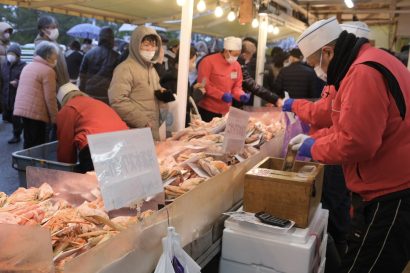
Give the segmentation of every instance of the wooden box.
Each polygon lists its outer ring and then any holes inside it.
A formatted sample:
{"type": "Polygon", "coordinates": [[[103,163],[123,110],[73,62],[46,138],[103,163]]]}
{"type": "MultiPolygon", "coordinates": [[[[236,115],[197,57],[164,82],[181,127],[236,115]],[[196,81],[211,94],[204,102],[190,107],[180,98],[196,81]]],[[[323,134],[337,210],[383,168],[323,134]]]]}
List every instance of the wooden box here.
{"type": "Polygon", "coordinates": [[[318,163],[308,162],[296,161],[292,172],[287,172],[281,171],[284,159],[278,158],[270,158],[266,158],[246,173],[244,187],[244,211],[255,213],[257,212],[264,211],[280,218],[289,219],[295,221],[297,227],[304,228],[308,226],[321,199],[323,179],[323,165],[318,163]],[[309,172],[300,172],[303,166],[309,172]]]}

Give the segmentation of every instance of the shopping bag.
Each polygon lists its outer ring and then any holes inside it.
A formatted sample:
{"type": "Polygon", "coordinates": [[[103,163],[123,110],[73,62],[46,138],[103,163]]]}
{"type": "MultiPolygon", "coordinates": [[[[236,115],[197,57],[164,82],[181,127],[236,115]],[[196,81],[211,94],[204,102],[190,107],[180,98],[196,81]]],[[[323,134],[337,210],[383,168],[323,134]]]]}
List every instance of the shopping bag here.
{"type": "MultiPolygon", "coordinates": [[[[283,118],[286,126],[285,131],[284,139],[281,157],[284,158],[287,152],[287,148],[289,143],[292,138],[300,134],[309,134],[310,126],[305,123],[303,123],[296,115],[292,121],[287,114],[283,114],[283,118]]],[[[309,160],[311,160],[305,157],[296,156],[296,160],[300,160],[304,161],[309,160]]],[[[291,115],[295,115],[292,112],[291,115]]]]}

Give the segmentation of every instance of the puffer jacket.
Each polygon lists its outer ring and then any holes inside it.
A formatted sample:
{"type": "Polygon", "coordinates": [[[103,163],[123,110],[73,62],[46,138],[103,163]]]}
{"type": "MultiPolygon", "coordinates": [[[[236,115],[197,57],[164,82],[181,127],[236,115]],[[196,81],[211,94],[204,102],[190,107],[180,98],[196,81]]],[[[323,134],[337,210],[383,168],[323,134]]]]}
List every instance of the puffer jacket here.
{"type": "Polygon", "coordinates": [[[56,78],[57,84],[55,92],[57,93],[59,87],[69,82],[71,80],[70,79],[65,58],[63,51],[59,44],[57,42],[49,40],[46,36],[42,36],[38,35],[34,41],[35,45],[37,45],[43,41],[46,41],[51,42],[58,46],[59,50],[58,56],[57,63],[56,67],[54,69],[56,73],[56,78]]]}
{"type": "Polygon", "coordinates": [[[14,115],[48,123],[55,123],[56,114],[58,110],[57,106],[56,91],[56,74],[54,70],[47,61],[38,56],[33,58],[33,62],[24,67],[21,75],[16,97],[14,108],[14,115]]]}
{"type": "Polygon", "coordinates": [[[137,128],[150,127],[155,140],[159,140],[159,125],[160,121],[159,102],[154,95],[154,91],[161,89],[159,76],[153,66],[159,56],[159,49],[161,46],[161,39],[154,29],[142,26],[137,28],[132,34],[130,46],[130,53],[126,60],[116,67],[108,92],[109,102],[112,107],[127,124],[131,128],[137,128]],[[143,37],[153,34],[157,37],[157,44],[158,48],[151,62],[146,62],[140,54],[139,49],[143,37]]]}
{"type": "Polygon", "coordinates": [[[80,82],[79,89],[94,98],[102,101],[108,104],[108,90],[113,76],[113,72],[119,61],[119,54],[112,49],[113,45],[109,40],[114,40],[112,31],[105,31],[101,31],[99,43],[98,47],[96,47],[87,52],[84,57],[80,69],[80,82]]]}
{"type": "MultiPolygon", "coordinates": [[[[27,63],[18,59],[15,63],[5,62],[1,68],[1,76],[4,82],[5,83],[9,83],[15,80],[19,83],[20,76],[22,71],[26,64],[27,63]]],[[[14,104],[16,96],[17,88],[10,84],[3,84],[2,89],[2,95],[3,109],[11,112],[14,108],[14,104]]]]}

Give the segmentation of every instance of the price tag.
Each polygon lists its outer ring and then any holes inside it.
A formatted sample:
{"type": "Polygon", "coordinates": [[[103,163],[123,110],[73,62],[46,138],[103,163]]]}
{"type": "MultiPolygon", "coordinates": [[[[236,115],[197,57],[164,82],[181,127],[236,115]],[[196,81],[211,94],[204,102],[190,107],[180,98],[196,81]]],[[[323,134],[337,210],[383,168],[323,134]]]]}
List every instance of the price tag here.
{"type": "Polygon", "coordinates": [[[240,152],[243,148],[245,143],[246,135],[246,131],[250,115],[248,112],[243,111],[236,108],[230,107],[230,109],[225,131],[223,147],[225,153],[235,154],[240,152]]]}
{"type": "Polygon", "coordinates": [[[109,210],[117,209],[134,204],[138,201],[142,200],[149,196],[152,196],[163,191],[162,181],[156,155],[152,134],[150,128],[143,128],[87,136],[94,166],[104,202],[105,208],[109,210]]]}

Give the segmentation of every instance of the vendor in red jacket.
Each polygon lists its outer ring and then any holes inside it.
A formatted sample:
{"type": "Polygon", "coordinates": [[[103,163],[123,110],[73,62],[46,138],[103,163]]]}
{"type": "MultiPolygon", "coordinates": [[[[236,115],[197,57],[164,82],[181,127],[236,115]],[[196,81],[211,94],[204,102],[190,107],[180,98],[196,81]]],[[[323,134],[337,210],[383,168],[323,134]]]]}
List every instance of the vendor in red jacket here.
{"type": "MultiPolygon", "coordinates": [[[[335,17],[319,21],[310,26],[299,38],[297,44],[310,63],[319,66],[327,76],[327,83],[334,86],[337,93],[332,103],[332,127],[326,130],[318,137],[299,135],[290,141],[293,150],[299,150],[299,154],[327,164],[342,164],[348,188],[363,200],[363,213],[364,225],[356,240],[349,242],[348,252],[343,260],[341,272],[357,273],[362,272],[379,272],[400,273],[406,266],[410,257],[410,170],[410,119],[406,111],[410,104],[410,72],[395,57],[370,45],[367,39],[359,38],[341,29],[335,17]]],[[[356,213],[354,217],[361,216],[356,213]]]]}
{"type": "Polygon", "coordinates": [[[250,98],[250,94],[245,93],[242,89],[242,72],[241,67],[237,60],[241,52],[242,46],[242,42],[240,38],[232,37],[226,37],[224,40],[224,50],[220,53],[207,56],[202,59],[198,67],[198,83],[204,83],[206,92],[198,107],[200,113],[203,120],[209,122],[215,117],[221,117],[229,111],[233,99],[246,103],[250,98]]]}
{"type": "Polygon", "coordinates": [[[58,152],[57,150],[58,161],[68,163],[76,163],[78,154],[81,172],[86,172],[94,169],[87,140],[87,135],[117,131],[129,129],[128,127],[121,119],[114,110],[104,103],[98,100],[92,98],[80,91],[77,86],[71,83],[68,83],[60,87],[57,98],[62,107],[58,113],[56,118],[58,145],[58,152]]]}

